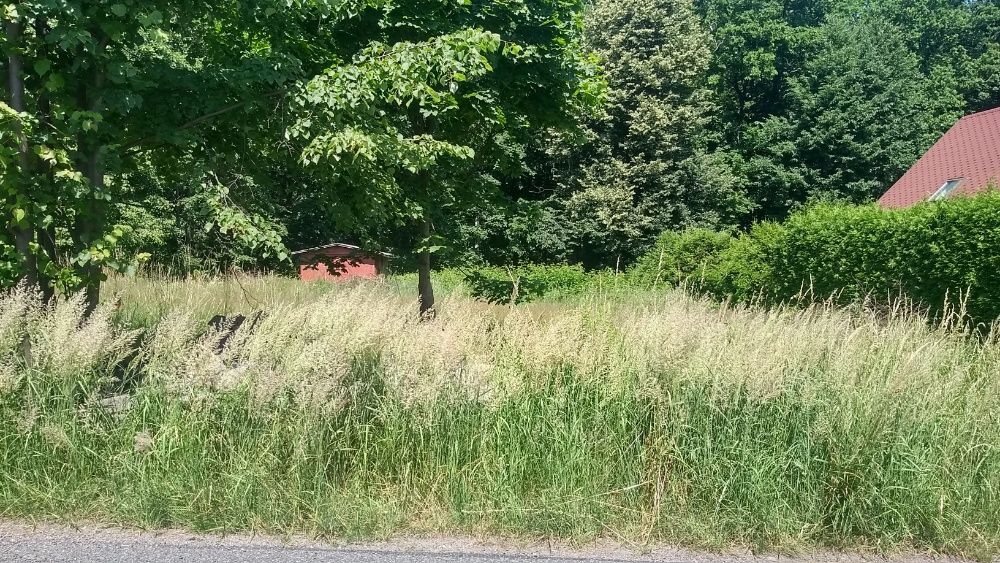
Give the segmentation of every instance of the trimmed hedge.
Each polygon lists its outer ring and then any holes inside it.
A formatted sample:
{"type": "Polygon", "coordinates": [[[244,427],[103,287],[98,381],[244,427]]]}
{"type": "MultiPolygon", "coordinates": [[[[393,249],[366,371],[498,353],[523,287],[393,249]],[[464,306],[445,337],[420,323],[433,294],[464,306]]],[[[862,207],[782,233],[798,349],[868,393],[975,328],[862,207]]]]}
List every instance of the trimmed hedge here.
{"type": "Polygon", "coordinates": [[[780,256],[785,247],[787,230],[781,223],[765,222],[754,225],[750,232],[739,235],[724,249],[712,258],[700,283],[694,287],[722,299],[722,298],[745,302],[758,299],[766,300],[777,295],[775,280],[780,277],[775,270],[780,267],[776,258],[780,256]]]}
{"type": "MultiPolygon", "coordinates": [[[[756,298],[778,301],[799,297],[822,299],[833,298],[845,303],[868,297],[887,301],[904,294],[937,316],[950,307],[956,307],[960,299],[965,300],[965,311],[975,322],[991,322],[1000,316],[1000,194],[993,190],[980,196],[925,203],[901,210],[885,210],[875,206],[819,205],[794,214],[784,224],[762,223],[736,238],[724,234],[713,240],[712,251],[696,256],[700,275],[663,276],[673,284],[695,281],[689,285],[718,297],[745,300],[756,298]]],[[[693,239],[706,240],[707,235],[687,233],[665,235],[663,239],[682,241],[655,247],[636,268],[635,278],[648,284],[650,263],[691,264],[693,239]],[[663,248],[676,253],[662,260],[663,248]]]]}
{"type": "Polygon", "coordinates": [[[947,304],[954,306],[961,296],[966,298],[967,314],[976,321],[991,322],[1000,316],[1000,195],[992,191],[981,196],[921,204],[904,210],[887,211],[876,207],[819,206],[792,216],[785,224],[785,238],[775,262],[774,290],[779,297],[794,295],[807,285],[817,297],[826,297],[842,291],[841,300],[855,300],[867,295],[888,298],[903,294],[939,314],[947,304]]]}

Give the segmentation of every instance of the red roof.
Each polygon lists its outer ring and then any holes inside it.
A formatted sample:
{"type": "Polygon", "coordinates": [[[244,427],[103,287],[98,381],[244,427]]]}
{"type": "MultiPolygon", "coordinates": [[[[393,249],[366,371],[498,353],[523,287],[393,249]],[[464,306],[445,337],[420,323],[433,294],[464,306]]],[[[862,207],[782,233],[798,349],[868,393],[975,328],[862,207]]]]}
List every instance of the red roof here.
{"type": "Polygon", "coordinates": [[[982,190],[993,181],[1000,180],[1000,107],[991,110],[969,115],[961,119],[879,199],[880,206],[892,208],[906,207],[926,200],[950,180],[961,179],[960,183],[951,195],[968,195],[982,190]]]}
{"type": "MultiPolygon", "coordinates": [[[[325,245],[299,250],[291,253],[292,256],[296,256],[328,249],[342,249],[353,252],[362,250],[359,246],[342,243],[331,243],[325,245]]],[[[393,255],[383,252],[376,253],[386,257],[393,257],[393,255]]],[[[358,252],[358,254],[365,254],[362,252],[358,252]]]]}

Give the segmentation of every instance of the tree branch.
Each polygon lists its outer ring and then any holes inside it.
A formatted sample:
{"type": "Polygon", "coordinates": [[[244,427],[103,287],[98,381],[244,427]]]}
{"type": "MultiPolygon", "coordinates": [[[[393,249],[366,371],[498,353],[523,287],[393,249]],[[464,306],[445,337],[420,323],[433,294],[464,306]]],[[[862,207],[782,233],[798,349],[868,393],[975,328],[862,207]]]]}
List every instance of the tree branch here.
{"type": "MultiPolygon", "coordinates": [[[[270,98],[283,96],[285,93],[285,89],[267,92],[262,94],[261,98],[249,99],[227,105],[200,116],[178,126],[175,130],[177,132],[188,130],[199,126],[210,121],[219,116],[238,110],[262,98],[270,98]]],[[[145,138],[134,140],[125,144],[122,148],[123,151],[128,151],[136,148],[154,139],[154,137],[145,137],[145,138]]]]}

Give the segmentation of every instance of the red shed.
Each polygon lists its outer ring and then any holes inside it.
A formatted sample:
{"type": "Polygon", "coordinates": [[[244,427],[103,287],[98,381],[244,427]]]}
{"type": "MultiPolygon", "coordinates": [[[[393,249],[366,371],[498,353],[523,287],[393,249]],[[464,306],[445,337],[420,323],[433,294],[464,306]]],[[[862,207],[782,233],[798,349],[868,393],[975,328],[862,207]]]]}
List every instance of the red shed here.
{"type": "Polygon", "coordinates": [[[922,201],[941,199],[956,195],[970,195],[983,190],[993,181],[1000,181],[1000,107],[991,110],[969,115],[961,119],[922,156],[878,201],[881,206],[889,208],[907,207],[922,201]]]}
{"type": "Polygon", "coordinates": [[[391,255],[383,253],[366,253],[359,247],[349,244],[333,243],[326,245],[297,251],[292,253],[299,270],[300,279],[304,281],[322,280],[340,281],[352,279],[371,279],[381,276],[384,272],[389,259],[391,255]]]}

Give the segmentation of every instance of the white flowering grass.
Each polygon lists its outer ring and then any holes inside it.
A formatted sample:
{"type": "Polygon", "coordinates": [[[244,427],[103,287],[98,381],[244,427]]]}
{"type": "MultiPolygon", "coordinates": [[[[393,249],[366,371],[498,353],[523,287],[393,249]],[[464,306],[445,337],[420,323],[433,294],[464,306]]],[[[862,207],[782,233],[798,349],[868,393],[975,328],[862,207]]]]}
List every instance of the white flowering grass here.
{"type": "Polygon", "coordinates": [[[573,301],[494,308],[453,293],[443,297],[435,321],[417,322],[415,301],[385,283],[305,288],[263,278],[239,281],[267,296],[221,312],[266,311],[254,332],[239,331],[221,354],[205,322],[220,305],[217,282],[117,282],[120,296],[86,320],[76,299],[44,307],[17,291],[0,299],[0,515],[93,518],[141,525],[368,537],[410,531],[442,531],[582,538],[608,536],[633,542],[672,542],[717,546],[913,548],[990,555],[1000,543],[1000,346],[994,337],[979,338],[933,327],[912,312],[850,312],[822,306],[771,309],[719,306],[679,292],[592,294],[573,301]],[[146,328],[140,333],[122,312],[145,307],[146,328]],[[30,362],[22,357],[25,337],[31,344],[30,362]],[[149,290],[161,296],[139,302],[149,290]]]}

